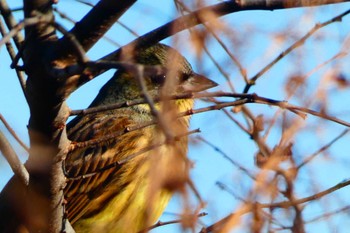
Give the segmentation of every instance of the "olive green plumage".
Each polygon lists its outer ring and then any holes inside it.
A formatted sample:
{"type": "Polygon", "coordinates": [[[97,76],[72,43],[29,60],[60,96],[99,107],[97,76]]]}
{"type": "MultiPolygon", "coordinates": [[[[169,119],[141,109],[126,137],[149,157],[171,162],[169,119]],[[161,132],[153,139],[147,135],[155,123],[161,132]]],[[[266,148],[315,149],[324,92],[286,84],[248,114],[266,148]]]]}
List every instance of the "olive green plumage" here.
{"type": "MultiPolygon", "coordinates": [[[[144,150],[152,145],[159,144],[165,141],[163,129],[157,125],[153,125],[125,133],[125,129],[139,126],[154,119],[147,103],[134,106],[79,116],[69,123],[67,127],[69,139],[78,142],[101,138],[111,133],[120,135],[108,140],[104,140],[96,145],[77,149],[69,153],[65,162],[66,170],[70,177],[78,177],[88,174],[94,174],[83,178],[69,179],[65,188],[65,197],[67,201],[67,210],[68,218],[77,232],[137,232],[148,226],[158,219],[166,206],[173,192],[185,184],[188,177],[187,144],[187,137],[182,137],[174,143],[165,144],[159,147],[155,147],[151,150],[144,150]],[[124,163],[113,166],[121,161],[124,163]]],[[[148,48],[136,51],[131,61],[143,65],[159,65],[170,70],[168,75],[155,75],[149,74],[144,76],[148,94],[153,98],[162,96],[163,87],[172,77],[171,87],[166,90],[172,92],[166,94],[180,94],[186,92],[194,92],[204,90],[217,85],[204,77],[194,73],[189,63],[175,50],[165,45],[158,44],[148,48]]],[[[143,96],[139,83],[132,73],[125,70],[118,70],[110,81],[102,88],[90,107],[94,107],[119,102],[134,100],[143,96]]],[[[175,114],[193,108],[193,99],[170,100],[164,104],[158,102],[155,106],[168,123],[167,128],[175,135],[183,134],[188,130],[189,122],[189,116],[176,120],[168,120],[175,114]]]]}

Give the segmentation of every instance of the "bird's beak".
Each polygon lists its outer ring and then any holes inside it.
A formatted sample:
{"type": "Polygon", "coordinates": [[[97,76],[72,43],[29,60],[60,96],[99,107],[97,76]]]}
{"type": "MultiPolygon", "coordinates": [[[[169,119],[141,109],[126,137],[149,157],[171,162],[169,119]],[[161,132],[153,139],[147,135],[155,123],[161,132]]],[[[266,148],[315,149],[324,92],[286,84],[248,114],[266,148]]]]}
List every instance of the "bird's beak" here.
{"type": "Polygon", "coordinates": [[[217,83],[213,81],[202,75],[195,73],[193,73],[189,79],[184,83],[182,85],[182,89],[183,87],[184,91],[191,92],[198,92],[203,91],[216,86],[218,85],[217,83]]]}

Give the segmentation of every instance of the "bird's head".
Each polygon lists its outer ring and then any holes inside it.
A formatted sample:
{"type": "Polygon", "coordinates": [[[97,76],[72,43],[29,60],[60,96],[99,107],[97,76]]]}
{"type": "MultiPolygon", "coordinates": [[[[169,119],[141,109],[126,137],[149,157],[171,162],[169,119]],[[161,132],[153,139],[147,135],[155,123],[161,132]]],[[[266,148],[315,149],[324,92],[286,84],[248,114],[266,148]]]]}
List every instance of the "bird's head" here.
{"type": "MultiPolygon", "coordinates": [[[[153,66],[161,69],[147,71],[143,69],[146,72],[140,73],[143,77],[147,92],[152,97],[160,97],[166,95],[177,95],[202,91],[218,85],[216,83],[205,77],[194,72],[188,61],[174,49],[164,44],[157,44],[150,47],[134,51],[127,61],[145,66],[145,68],[153,66]]],[[[144,94],[141,89],[139,80],[135,77],[135,73],[121,69],[115,73],[113,77],[101,90],[93,105],[97,105],[106,104],[114,102],[132,100],[142,98],[144,94]]]]}
{"type": "Polygon", "coordinates": [[[134,59],[136,63],[149,66],[160,66],[166,68],[163,71],[151,73],[146,78],[146,82],[152,87],[160,87],[164,88],[164,84],[168,84],[167,89],[175,94],[181,94],[187,92],[197,92],[202,91],[208,89],[217,85],[216,83],[205,77],[194,72],[191,66],[187,60],[174,49],[166,45],[162,44],[156,44],[156,45],[143,49],[136,51],[134,59]]]}

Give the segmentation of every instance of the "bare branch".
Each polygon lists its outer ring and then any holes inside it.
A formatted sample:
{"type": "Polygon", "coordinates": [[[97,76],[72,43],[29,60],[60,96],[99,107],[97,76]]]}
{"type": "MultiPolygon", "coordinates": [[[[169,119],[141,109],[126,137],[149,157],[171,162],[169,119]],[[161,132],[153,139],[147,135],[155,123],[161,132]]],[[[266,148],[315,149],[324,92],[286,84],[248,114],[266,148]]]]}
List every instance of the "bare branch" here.
{"type": "Polygon", "coordinates": [[[249,80],[243,91],[243,93],[247,93],[252,86],[256,84],[255,83],[259,77],[260,77],[274,66],[274,65],[288,54],[305,43],[306,40],[312,36],[315,32],[324,27],[335,22],[340,22],[342,19],[344,17],[350,13],[350,10],[348,10],[325,22],[320,24],[316,24],[309,32],[293,44],[279,55],[259,72],[251,78],[249,80]]]}
{"type": "Polygon", "coordinates": [[[349,185],[350,185],[350,180],[346,180],[344,181],[339,183],[323,191],[307,197],[294,200],[295,201],[286,201],[273,203],[269,203],[263,204],[257,203],[246,205],[243,207],[236,213],[231,214],[222,219],[216,223],[208,227],[204,228],[199,232],[203,233],[216,232],[223,228],[230,220],[231,218],[243,215],[252,211],[254,207],[259,208],[287,208],[308,202],[317,200],[340,189],[349,185]]]}
{"type": "MultiPolygon", "coordinates": [[[[0,10],[1,14],[3,17],[9,30],[12,30],[17,24],[17,23],[13,16],[11,11],[8,6],[5,0],[0,0],[0,10]]],[[[17,33],[14,37],[14,41],[17,48],[18,49],[20,48],[24,40],[23,35],[22,37],[21,33],[17,33]]]]}
{"type": "MultiPolygon", "coordinates": [[[[78,23],[72,18],[65,13],[59,9],[58,8],[54,8],[54,11],[63,19],[64,19],[73,24],[74,24],[78,23]]],[[[104,34],[103,39],[115,46],[119,47],[122,46],[113,39],[112,38],[105,35],[104,34]]],[[[118,21],[116,22],[119,24],[127,30],[132,30],[129,28],[124,24],[118,21]]]]}
{"type": "MultiPolygon", "coordinates": [[[[24,72],[16,68],[16,73],[20,83],[22,90],[23,93],[26,99],[27,99],[25,88],[26,85],[25,82],[24,72]]],[[[12,61],[13,62],[17,59],[16,56],[16,55],[11,43],[9,41],[5,43],[6,45],[6,47],[12,61]]],[[[2,19],[0,19],[0,29],[2,37],[4,37],[6,34],[6,30],[4,25],[3,24],[2,19]]],[[[16,38],[16,36],[13,37],[16,38]]]]}
{"type": "Polygon", "coordinates": [[[328,218],[332,216],[338,215],[339,213],[343,213],[343,212],[347,213],[350,209],[350,206],[345,206],[345,207],[332,211],[325,213],[319,216],[318,216],[306,221],[306,223],[309,223],[319,221],[323,219],[328,218]]]}
{"type": "Polygon", "coordinates": [[[12,28],[12,30],[4,36],[3,37],[0,41],[0,47],[6,43],[10,41],[10,39],[15,37],[23,28],[31,27],[37,25],[44,25],[53,24],[53,22],[48,18],[44,15],[40,15],[42,16],[32,17],[34,18],[28,18],[20,22],[12,28]]]}
{"type": "Polygon", "coordinates": [[[15,175],[19,177],[23,184],[27,186],[29,183],[29,174],[25,167],[24,166],[20,161],[17,155],[4,135],[0,130],[0,150],[8,162],[11,167],[11,168],[15,175]]]}
{"type": "Polygon", "coordinates": [[[147,47],[179,32],[197,25],[207,22],[205,15],[209,12],[217,17],[236,12],[248,10],[274,10],[298,7],[313,6],[345,2],[338,0],[326,0],[314,1],[312,0],[306,1],[280,0],[271,2],[264,0],[257,0],[255,1],[247,0],[245,1],[227,1],[214,5],[202,8],[191,13],[178,18],[140,37],[118,50],[100,59],[103,60],[114,60],[118,59],[122,49],[127,51],[143,47],[147,47]]]}
{"type": "MultiPolygon", "coordinates": [[[[37,17],[44,18],[46,22],[54,22],[54,17],[52,7],[54,1],[48,0],[33,0],[31,1],[24,1],[24,13],[25,19],[33,18],[37,17]]],[[[30,27],[25,27],[26,43],[27,45],[35,42],[51,40],[56,40],[57,38],[55,28],[52,24],[43,23],[45,24],[37,23],[27,25],[30,27]]]]}
{"type": "Polygon", "coordinates": [[[195,138],[203,142],[214,149],[214,150],[220,154],[227,160],[236,167],[240,170],[244,172],[247,176],[254,180],[255,180],[255,176],[251,174],[248,169],[239,164],[235,161],[219,148],[212,143],[200,136],[198,136],[195,138]]]}
{"type": "MultiPolygon", "coordinates": [[[[153,229],[163,226],[173,224],[179,223],[183,222],[183,219],[177,219],[179,220],[164,221],[166,222],[159,221],[153,225],[137,233],[142,233],[147,232],[153,229]]],[[[200,217],[207,216],[208,214],[204,212],[197,214],[196,217],[200,217]]]]}
{"type": "Polygon", "coordinates": [[[19,138],[15,132],[10,126],[2,115],[1,113],[0,116],[0,122],[1,120],[7,129],[19,144],[28,152],[29,152],[29,149],[27,145],[19,138]]]}
{"type": "Polygon", "coordinates": [[[300,169],[310,162],[317,156],[328,149],[329,148],[336,142],[344,136],[350,131],[350,129],[348,128],[343,131],[336,137],[328,143],[309,156],[304,159],[297,167],[298,171],[300,169]]]}
{"type": "MultiPolygon", "coordinates": [[[[109,29],[137,0],[125,0],[121,1],[109,0],[101,0],[81,21],[77,23],[75,27],[69,32],[74,35],[80,43],[86,52],[106,33],[109,29]]],[[[63,42],[67,41],[67,37],[63,37],[62,40],[63,42]]]]}
{"type": "Polygon", "coordinates": [[[156,108],[153,99],[149,93],[148,92],[144,78],[143,79],[144,75],[143,69],[144,70],[143,66],[137,66],[136,69],[136,77],[140,85],[142,93],[151,110],[151,114],[154,116],[165,136],[167,142],[171,142],[173,141],[175,136],[173,134],[164,118],[156,108]]]}

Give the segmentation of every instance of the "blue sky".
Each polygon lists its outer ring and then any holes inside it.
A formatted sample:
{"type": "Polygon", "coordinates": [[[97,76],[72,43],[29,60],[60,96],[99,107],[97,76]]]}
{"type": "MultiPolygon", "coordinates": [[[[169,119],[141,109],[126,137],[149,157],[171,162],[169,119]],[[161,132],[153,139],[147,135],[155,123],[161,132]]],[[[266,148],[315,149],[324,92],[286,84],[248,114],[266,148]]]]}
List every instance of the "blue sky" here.
{"type": "MultiPolygon", "coordinates": [[[[247,70],[249,78],[297,39],[301,37],[317,23],[325,21],[350,8],[350,4],[323,6],[318,8],[242,12],[223,17],[224,24],[230,28],[232,33],[223,38],[247,70]],[[280,39],[285,35],[285,40],[280,39]]],[[[304,45],[282,60],[261,78],[252,90],[262,96],[282,100],[286,99],[284,86],[289,75],[305,74],[340,51],[349,51],[344,42],[349,36],[349,28],[350,16],[346,16],[341,23],[335,23],[321,30],[304,45]]],[[[198,189],[208,204],[205,210],[210,214],[202,219],[206,223],[212,223],[234,210],[240,203],[230,194],[217,188],[216,181],[224,183],[243,198],[251,188],[252,182],[234,166],[207,145],[199,143],[190,146],[189,156],[195,163],[192,175],[198,189]]],[[[260,172],[254,165],[255,144],[219,110],[193,116],[191,129],[200,128],[204,137],[221,149],[234,160],[255,172],[260,172]]],[[[318,158],[299,174],[296,189],[299,198],[329,187],[349,177],[348,168],[350,164],[349,157],[350,148],[348,144],[349,136],[345,136],[326,153],[318,158]]],[[[350,121],[347,101],[350,93],[348,88],[340,90],[327,77],[338,68],[346,77],[350,75],[349,58],[345,58],[335,61],[312,74],[307,81],[305,98],[310,100],[310,108],[317,108],[321,99],[321,94],[326,92],[329,113],[342,119],[350,121]]],[[[0,112],[23,140],[28,144],[28,138],[26,126],[29,118],[29,112],[14,72],[10,68],[6,50],[3,46],[0,50],[0,94],[0,112]]],[[[299,161],[315,151],[342,131],[345,127],[310,116],[305,120],[298,120],[302,131],[295,136],[293,156],[299,161]]],[[[161,1],[154,3],[147,1],[138,1],[132,9],[120,20],[133,28],[141,35],[171,20],[176,14],[172,1],[161,1]]],[[[206,55],[199,63],[188,43],[181,43],[177,49],[186,56],[197,72],[206,75],[221,85],[215,90],[229,90],[225,80],[206,55]]],[[[73,109],[86,107],[98,92],[99,88],[106,82],[113,72],[107,72],[81,88],[68,99],[69,106],[73,109]]],[[[350,188],[346,188],[318,203],[309,205],[305,211],[306,219],[310,219],[326,209],[335,209],[343,204],[350,204],[346,197],[350,188]]],[[[209,40],[208,45],[214,55],[222,64],[239,92],[243,90],[244,84],[236,68],[213,39],[209,40]]],[[[349,216],[341,215],[326,222],[308,225],[308,230],[315,232],[328,232],[332,229],[338,232],[347,232],[342,227],[346,221],[350,223],[349,216]]],[[[89,7],[67,0],[61,0],[57,7],[78,21],[88,11],[89,7]]],[[[96,59],[116,49],[116,47],[101,40],[87,55],[92,59],[96,59]]],[[[118,26],[106,34],[120,44],[125,44],[135,37],[118,26]]],[[[11,175],[11,171],[5,160],[0,155],[0,190],[11,175]]],[[[268,119],[274,115],[277,108],[259,105],[248,105],[255,114],[263,114],[268,119]]],[[[161,220],[174,219],[174,215],[170,214],[178,211],[179,201],[175,196],[161,220]]],[[[280,129],[274,129],[267,140],[273,146],[280,138],[280,129]]],[[[158,228],[155,232],[179,232],[176,225],[158,228]]],[[[10,139],[24,162],[26,158],[26,152],[10,139]]],[[[297,95],[288,100],[293,104],[300,105],[305,99],[297,95]]],[[[182,42],[189,40],[188,32],[179,33],[182,42]]],[[[72,25],[58,18],[68,30],[72,25]]],[[[197,107],[206,106],[206,103],[198,102],[197,107]]],[[[10,1],[13,6],[19,5],[18,1],[10,1]]],[[[162,41],[171,45],[173,39],[162,41]]],[[[292,113],[287,113],[287,117],[294,117],[292,113]]],[[[5,129],[0,123],[0,130],[5,129]]],[[[23,17],[18,13],[17,18],[23,17]]]]}

